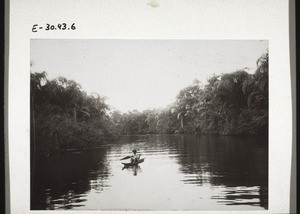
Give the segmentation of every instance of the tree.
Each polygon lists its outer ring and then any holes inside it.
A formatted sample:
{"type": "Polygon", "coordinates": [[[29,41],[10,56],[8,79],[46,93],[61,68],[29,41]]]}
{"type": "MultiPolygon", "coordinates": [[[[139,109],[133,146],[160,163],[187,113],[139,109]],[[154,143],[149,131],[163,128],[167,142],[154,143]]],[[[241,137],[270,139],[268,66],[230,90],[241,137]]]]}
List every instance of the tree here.
{"type": "Polygon", "coordinates": [[[47,80],[47,75],[44,71],[43,73],[31,73],[31,124],[35,132],[31,134],[34,150],[36,145],[41,149],[49,151],[58,150],[77,147],[78,148],[94,146],[109,139],[114,139],[117,135],[116,131],[110,118],[107,113],[109,109],[104,99],[98,94],[88,95],[82,90],[80,85],[74,81],[61,77],[51,80],[47,80]],[[36,136],[38,139],[34,140],[36,136]]]}

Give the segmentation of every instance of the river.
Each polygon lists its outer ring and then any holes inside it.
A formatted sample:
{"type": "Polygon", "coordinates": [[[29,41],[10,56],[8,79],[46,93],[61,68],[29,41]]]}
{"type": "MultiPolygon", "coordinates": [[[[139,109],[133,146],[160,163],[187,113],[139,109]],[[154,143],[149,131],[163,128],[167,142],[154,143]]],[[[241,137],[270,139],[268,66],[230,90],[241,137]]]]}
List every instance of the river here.
{"type": "Polygon", "coordinates": [[[78,152],[71,152],[46,158],[37,158],[33,178],[31,196],[31,209],[36,210],[60,209],[85,210],[227,210],[263,210],[268,208],[268,146],[267,138],[255,137],[209,136],[183,135],[141,135],[139,136],[125,136],[119,142],[104,145],[100,148],[78,152]],[[119,160],[124,157],[130,155],[135,148],[146,160],[137,167],[123,168],[122,162],[129,162],[129,160],[119,160]]]}

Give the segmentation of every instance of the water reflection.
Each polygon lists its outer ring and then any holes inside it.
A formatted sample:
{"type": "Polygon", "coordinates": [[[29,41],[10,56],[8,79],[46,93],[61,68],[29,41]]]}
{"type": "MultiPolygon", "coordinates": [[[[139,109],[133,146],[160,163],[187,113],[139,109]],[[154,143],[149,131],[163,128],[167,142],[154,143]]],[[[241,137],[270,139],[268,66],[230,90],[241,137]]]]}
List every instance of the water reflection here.
{"type": "Polygon", "coordinates": [[[267,201],[263,198],[267,198],[266,197],[262,191],[262,187],[258,186],[253,186],[255,187],[235,187],[237,188],[231,187],[227,187],[227,191],[223,191],[224,195],[210,197],[213,199],[216,199],[218,203],[222,203],[228,205],[242,205],[259,206],[263,207],[267,210],[267,201]]]}
{"type": "Polygon", "coordinates": [[[250,139],[239,137],[218,137],[204,136],[198,137],[194,135],[182,135],[175,138],[176,144],[180,155],[176,157],[181,166],[180,169],[186,175],[184,180],[181,180],[186,184],[199,185],[200,187],[204,183],[208,183],[214,187],[224,186],[225,187],[221,194],[210,198],[215,199],[220,203],[224,203],[227,205],[243,205],[260,206],[268,209],[268,190],[267,186],[268,180],[268,157],[267,148],[261,138],[248,140],[250,139]]]}
{"type": "Polygon", "coordinates": [[[267,137],[256,136],[248,137],[204,136],[188,135],[152,135],[150,136],[131,136],[126,139],[132,142],[149,142],[151,148],[145,148],[145,152],[151,155],[155,154],[166,155],[170,158],[174,158],[179,165],[179,169],[185,176],[181,181],[185,184],[200,186],[207,184],[211,185],[211,189],[215,188],[219,188],[218,194],[211,197],[212,201],[216,199],[217,203],[229,205],[245,205],[262,207],[268,210],[268,141],[267,137]]]}
{"type": "Polygon", "coordinates": [[[77,154],[65,154],[48,158],[37,158],[36,169],[38,169],[33,175],[33,183],[31,193],[31,209],[57,209],[132,210],[220,210],[233,208],[246,209],[268,208],[268,139],[260,137],[237,137],[178,135],[150,135],[146,136],[126,136],[117,143],[109,145],[102,149],[87,151],[77,154]],[[137,166],[123,167],[121,159],[129,154],[133,149],[137,149],[147,161],[137,166]],[[135,192],[134,200],[127,195],[133,191],[135,192]]]}
{"type": "Polygon", "coordinates": [[[109,169],[105,161],[106,150],[100,149],[100,150],[78,153],[74,154],[70,153],[49,157],[50,158],[37,157],[36,166],[36,171],[33,175],[33,182],[31,186],[31,209],[35,210],[44,209],[72,209],[76,207],[81,207],[86,200],[87,193],[92,189],[98,190],[100,193],[106,185],[106,180],[107,182],[109,174],[109,169]]]}
{"type": "Polygon", "coordinates": [[[133,166],[129,166],[131,167],[125,166],[121,169],[124,170],[124,169],[128,171],[133,172],[131,173],[135,176],[137,176],[137,174],[142,172],[142,170],[140,166],[139,165],[135,165],[133,166]]]}

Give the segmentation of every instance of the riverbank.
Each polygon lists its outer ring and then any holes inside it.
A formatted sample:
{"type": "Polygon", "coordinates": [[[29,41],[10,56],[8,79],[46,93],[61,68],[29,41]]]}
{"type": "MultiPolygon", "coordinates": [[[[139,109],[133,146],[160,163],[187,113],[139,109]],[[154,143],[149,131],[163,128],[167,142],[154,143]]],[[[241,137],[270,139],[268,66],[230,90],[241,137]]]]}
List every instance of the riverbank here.
{"type": "Polygon", "coordinates": [[[103,96],[96,94],[88,95],[77,82],[61,77],[49,80],[45,72],[31,74],[31,151],[36,152],[37,150],[51,152],[73,149],[92,148],[108,142],[115,141],[122,135],[135,134],[181,134],[216,135],[241,136],[268,135],[268,51],[257,60],[257,70],[252,74],[248,73],[247,68],[220,75],[214,75],[208,79],[206,85],[197,80],[190,85],[179,91],[175,101],[164,108],[139,111],[135,110],[124,113],[117,111],[111,111],[103,96]]]}

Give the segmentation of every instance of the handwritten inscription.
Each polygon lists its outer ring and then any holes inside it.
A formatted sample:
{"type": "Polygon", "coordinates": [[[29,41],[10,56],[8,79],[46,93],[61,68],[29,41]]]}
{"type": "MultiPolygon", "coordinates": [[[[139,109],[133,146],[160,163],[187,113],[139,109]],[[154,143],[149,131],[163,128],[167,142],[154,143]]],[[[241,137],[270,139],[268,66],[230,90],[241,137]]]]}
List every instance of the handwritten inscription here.
{"type": "Polygon", "coordinates": [[[45,25],[41,25],[35,24],[32,26],[32,32],[36,33],[42,30],[47,31],[72,31],[76,30],[76,28],[75,23],[69,24],[65,23],[51,24],[46,23],[45,25]]]}

